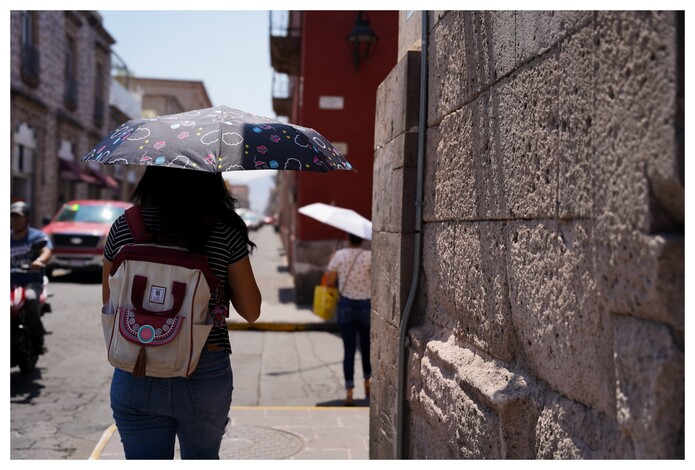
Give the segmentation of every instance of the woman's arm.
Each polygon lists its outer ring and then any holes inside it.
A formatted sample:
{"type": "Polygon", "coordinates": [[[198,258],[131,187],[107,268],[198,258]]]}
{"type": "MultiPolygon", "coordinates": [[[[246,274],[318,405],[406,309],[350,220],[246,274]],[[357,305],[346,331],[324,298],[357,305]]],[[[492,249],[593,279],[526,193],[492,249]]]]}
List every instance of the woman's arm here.
{"type": "Polygon", "coordinates": [[[109,274],[112,266],[112,262],[104,259],[103,263],[102,278],[102,303],[104,304],[109,301],[110,293],[110,289],[108,283],[109,274]]]}
{"type": "Polygon", "coordinates": [[[338,275],[337,271],[332,271],[330,270],[325,272],[326,283],[328,287],[334,287],[336,283],[338,275]]]}
{"type": "Polygon", "coordinates": [[[250,323],[254,322],[259,318],[262,298],[254,276],[249,257],[247,256],[241,260],[229,265],[227,269],[227,278],[231,293],[231,302],[236,311],[246,320],[250,323]]]}

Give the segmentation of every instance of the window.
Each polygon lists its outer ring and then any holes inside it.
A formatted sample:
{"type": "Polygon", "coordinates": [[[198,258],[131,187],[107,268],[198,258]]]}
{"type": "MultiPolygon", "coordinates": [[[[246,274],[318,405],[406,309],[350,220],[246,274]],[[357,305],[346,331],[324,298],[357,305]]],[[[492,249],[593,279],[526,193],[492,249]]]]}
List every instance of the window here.
{"type": "Polygon", "coordinates": [[[39,82],[39,60],[40,56],[37,46],[37,42],[36,12],[22,11],[22,49],[21,74],[23,81],[32,86],[37,86],[39,82]]]}
{"type": "Polygon", "coordinates": [[[66,39],[65,60],[65,86],[64,103],[67,108],[72,110],[76,109],[77,105],[78,93],[76,75],[76,42],[74,37],[68,35],[66,39]]]}
{"type": "Polygon", "coordinates": [[[17,130],[14,134],[14,140],[11,157],[12,179],[12,185],[11,189],[12,197],[30,202],[32,193],[33,162],[36,151],[36,138],[34,130],[28,125],[22,122],[18,126],[17,130]]]}
{"type": "Polygon", "coordinates": [[[98,60],[96,64],[94,90],[94,107],[93,118],[95,126],[101,127],[104,122],[104,118],[105,106],[103,97],[104,81],[104,65],[98,60]]]}

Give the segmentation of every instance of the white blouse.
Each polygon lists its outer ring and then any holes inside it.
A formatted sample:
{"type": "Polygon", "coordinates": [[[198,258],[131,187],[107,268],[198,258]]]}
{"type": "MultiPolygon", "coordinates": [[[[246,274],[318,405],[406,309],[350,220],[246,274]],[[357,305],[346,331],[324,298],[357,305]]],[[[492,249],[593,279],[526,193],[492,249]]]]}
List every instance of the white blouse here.
{"type": "Polygon", "coordinates": [[[338,279],[339,289],[341,296],[354,300],[365,300],[371,298],[371,252],[360,248],[345,248],[337,251],[333,256],[328,266],[328,271],[336,271],[338,274],[338,279]],[[350,272],[348,280],[348,270],[350,272]]]}

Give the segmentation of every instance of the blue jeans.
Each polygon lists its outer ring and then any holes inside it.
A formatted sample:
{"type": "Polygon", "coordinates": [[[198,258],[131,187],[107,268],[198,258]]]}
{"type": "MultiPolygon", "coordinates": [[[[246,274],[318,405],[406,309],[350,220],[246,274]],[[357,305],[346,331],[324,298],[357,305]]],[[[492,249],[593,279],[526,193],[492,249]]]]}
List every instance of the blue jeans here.
{"type": "Polygon", "coordinates": [[[338,305],[338,316],[337,320],[344,347],[344,354],[343,367],[346,389],[350,389],[354,388],[354,363],[358,336],[362,361],[363,377],[366,379],[371,377],[370,351],[370,322],[371,300],[352,300],[341,296],[338,305]]]}
{"type": "Polygon", "coordinates": [[[181,459],[219,459],[220,444],[227,425],[233,390],[233,379],[229,354],[224,351],[211,351],[203,350],[198,366],[192,375],[187,378],[179,377],[169,378],[136,377],[120,369],[115,369],[111,385],[111,407],[127,459],[174,459],[175,437],[178,435],[181,459]]]}

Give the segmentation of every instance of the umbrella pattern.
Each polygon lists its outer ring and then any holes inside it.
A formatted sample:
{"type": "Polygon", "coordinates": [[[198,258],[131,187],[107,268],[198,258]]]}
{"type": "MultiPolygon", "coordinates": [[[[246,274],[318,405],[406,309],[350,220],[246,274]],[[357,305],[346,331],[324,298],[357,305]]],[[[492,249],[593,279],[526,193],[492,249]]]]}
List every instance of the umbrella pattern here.
{"type": "Polygon", "coordinates": [[[112,132],[83,157],[81,161],[95,161],[103,164],[156,165],[215,172],[264,169],[326,172],[333,170],[352,170],[352,166],[328,140],[313,129],[269,119],[224,106],[208,108],[149,118],[135,119],[128,121],[112,132]]]}

